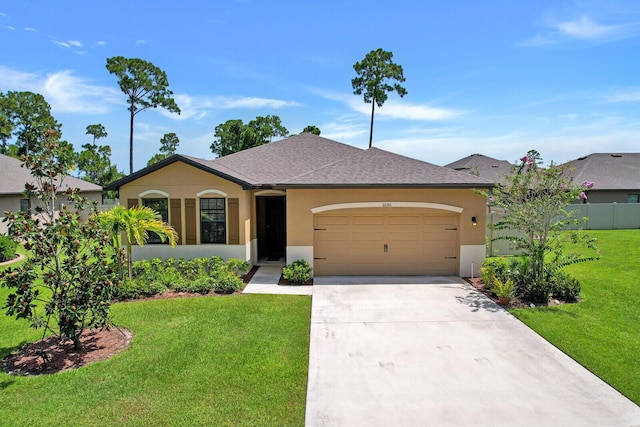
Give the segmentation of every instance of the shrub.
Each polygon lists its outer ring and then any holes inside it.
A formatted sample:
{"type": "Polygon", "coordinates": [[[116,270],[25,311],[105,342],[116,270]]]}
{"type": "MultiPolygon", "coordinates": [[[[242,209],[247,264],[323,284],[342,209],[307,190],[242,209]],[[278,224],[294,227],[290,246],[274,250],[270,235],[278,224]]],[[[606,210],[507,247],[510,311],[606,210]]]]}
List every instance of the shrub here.
{"type": "Polygon", "coordinates": [[[495,278],[502,280],[506,279],[508,275],[508,261],[503,258],[486,258],[480,270],[481,272],[481,279],[487,289],[492,289],[494,282],[495,278]]]}
{"type": "Polygon", "coordinates": [[[13,260],[15,256],[17,245],[11,238],[10,236],[6,235],[0,235],[0,262],[3,262],[13,260]]]}
{"type": "Polygon", "coordinates": [[[138,278],[134,278],[130,280],[125,280],[118,284],[114,297],[120,300],[132,299],[159,294],[166,291],[167,287],[158,282],[151,282],[138,278]]]}
{"type": "Polygon", "coordinates": [[[551,284],[551,293],[553,297],[566,302],[577,302],[581,289],[580,282],[575,278],[561,271],[557,271],[549,280],[551,284]]]}
{"type": "Polygon", "coordinates": [[[244,260],[235,258],[230,258],[227,263],[229,270],[235,274],[239,277],[245,275],[249,271],[250,267],[249,263],[244,260]]]}
{"type": "Polygon", "coordinates": [[[513,280],[509,278],[503,281],[496,277],[495,276],[494,281],[493,292],[499,297],[513,298],[515,292],[515,288],[513,280]]]}
{"type": "Polygon", "coordinates": [[[215,279],[212,277],[204,276],[200,276],[193,280],[183,281],[175,285],[174,285],[173,289],[178,292],[182,292],[199,293],[205,295],[209,293],[214,287],[216,283],[215,279]]]}
{"type": "Polygon", "coordinates": [[[243,282],[237,275],[230,271],[228,271],[218,275],[216,278],[214,288],[214,292],[220,294],[230,294],[238,290],[243,286],[243,282]]]}
{"type": "Polygon", "coordinates": [[[288,282],[299,284],[303,284],[308,281],[311,277],[312,268],[308,264],[306,260],[301,259],[295,261],[290,264],[283,267],[283,276],[288,282]]]}

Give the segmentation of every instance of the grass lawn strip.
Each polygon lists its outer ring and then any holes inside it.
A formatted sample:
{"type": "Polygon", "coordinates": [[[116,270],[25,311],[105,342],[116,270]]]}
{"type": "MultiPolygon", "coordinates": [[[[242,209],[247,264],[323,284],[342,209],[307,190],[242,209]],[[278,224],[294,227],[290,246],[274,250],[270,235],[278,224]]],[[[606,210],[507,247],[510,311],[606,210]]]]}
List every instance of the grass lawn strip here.
{"type": "Polygon", "coordinates": [[[640,287],[637,282],[640,277],[640,230],[593,230],[588,233],[599,239],[598,245],[601,251],[601,260],[573,265],[565,269],[582,283],[582,303],[532,309],[511,309],[511,313],[546,339],[640,406],[640,319],[640,287]]]}

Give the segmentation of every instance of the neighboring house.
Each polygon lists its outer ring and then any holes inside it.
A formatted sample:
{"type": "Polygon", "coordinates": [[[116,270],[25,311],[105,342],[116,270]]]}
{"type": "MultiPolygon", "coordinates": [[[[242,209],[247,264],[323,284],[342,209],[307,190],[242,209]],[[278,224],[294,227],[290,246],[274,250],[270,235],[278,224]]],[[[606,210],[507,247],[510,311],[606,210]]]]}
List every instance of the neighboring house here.
{"type": "Polygon", "coordinates": [[[640,203],[640,153],[594,153],[568,162],[574,182],[579,183],[590,181],[595,183],[592,189],[588,191],[586,203],[640,203]]]}
{"type": "Polygon", "coordinates": [[[471,155],[446,165],[445,167],[464,172],[494,181],[495,182],[499,182],[503,176],[511,175],[513,165],[509,161],[495,159],[481,154],[473,154],[471,155]]]}
{"type": "MultiPolygon", "coordinates": [[[[7,223],[1,221],[5,216],[5,212],[16,212],[21,211],[28,212],[32,212],[36,202],[27,198],[24,194],[26,183],[36,183],[29,169],[22,167],[22,161],[5,155],[0,154],[0,234],[5,234],[7,230],[7,223]]],[[[65,175],[62,180],[62,186],[59,191],[62,193],[68,188],[79,188],[84,196],[88,199],[97,201],[99,204],[102,197],[102,187],[77,178],[65,175]]],[[[56,202],[56,208],[59,208],[60,203],[66,203],[64,196],[59,196],[56,202]]]]}
{"type": "Polygon", "coordinates": [[[130,207],[139,204],[154,207],[179,234],[179,246],[173,249],[163,244],[150,244],[134,249],[134,258],[218,256],[240,258],[256,264],[265,259],[291,261],[305,258],[313,268],[315,275],[477,275],[485,255],[485,198],[473,191],[493,187],[492,181],[374,148],[364,150],[310,134],[305,133],[209,161],[184,155],[175,155],[109,185],[107,189],[118,189],[121,203],[130,207]]]}

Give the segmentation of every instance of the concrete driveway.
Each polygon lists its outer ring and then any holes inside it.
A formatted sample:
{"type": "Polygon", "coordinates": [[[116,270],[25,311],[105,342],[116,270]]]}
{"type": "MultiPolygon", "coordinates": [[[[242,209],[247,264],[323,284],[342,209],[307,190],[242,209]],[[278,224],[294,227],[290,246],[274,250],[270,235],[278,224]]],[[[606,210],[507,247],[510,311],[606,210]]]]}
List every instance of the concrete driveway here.
{"type": "Polygon", "coordinates": [[[640,408],[543,339],[508,313],[458,278],[444,277],[398,278],[365,278],[327,277],[314,279],[306,418],[306,426],[640,426],[640,408]]]}

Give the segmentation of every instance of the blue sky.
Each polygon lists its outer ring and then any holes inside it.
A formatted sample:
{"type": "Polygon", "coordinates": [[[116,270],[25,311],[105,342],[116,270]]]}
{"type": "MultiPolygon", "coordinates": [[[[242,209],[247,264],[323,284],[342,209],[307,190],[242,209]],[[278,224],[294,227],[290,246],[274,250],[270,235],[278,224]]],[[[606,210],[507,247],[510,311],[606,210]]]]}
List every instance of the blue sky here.
{"type": "Polygon", "coordinates": [[[537,149],[546,161],[562,162],[595,152],[637,152],[640,139],[640,1],[513,1],[509,0],[403,1],[325,1],[321,2],[237,0],[197,1],[90,1],[0,0],[0,91],[32,91],[44,95],[62,126],[63,137],[78,148],[92,139],[85,133],[88,124],[102,123],[110,135],[100,143],[111,145],[118,168],[128,172],[128,110],[115,78],[104,67],[109,56],[140,57],[165,70],[182,115],[171,114],[157,108],[136,115],[134,162],[138,170],[158,151],[163,134],[174,131],[180,139],[179,153],[213,159],[210,149],[216,126],[230,119],[251,120],[257,116],[278,115],[291,133],[298,133],[307,125],[318,125],[323,136],[363,148],[367,147],[370,106],[352,92],[353,64],[375,48],[394,52],[394,61],[403,66],[408,94],[402,99],[393,93],[376,115],[373,140],[376,147],[441,165],[477,152],[513,162],[530,149],[537,149]]]}

